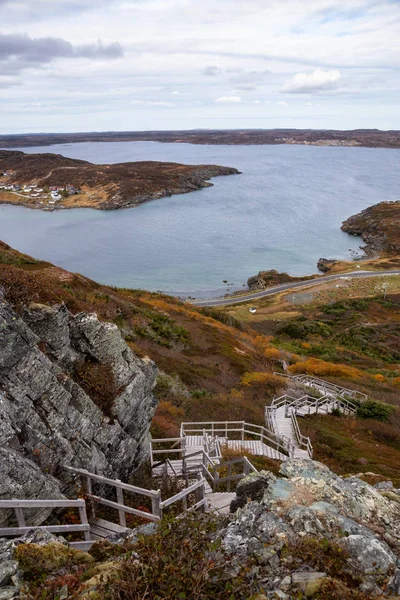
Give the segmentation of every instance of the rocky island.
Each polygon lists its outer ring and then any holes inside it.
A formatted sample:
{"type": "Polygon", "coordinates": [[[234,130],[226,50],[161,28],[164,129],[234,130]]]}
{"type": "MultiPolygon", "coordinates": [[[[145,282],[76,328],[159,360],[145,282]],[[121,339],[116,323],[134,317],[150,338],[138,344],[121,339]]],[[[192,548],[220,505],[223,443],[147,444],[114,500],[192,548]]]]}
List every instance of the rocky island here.
{"type": "Polygon", "coordinates": [[[0,203],[7,203],[42,209],[69,208],[90,208],[108,210],[133,207],[147,201],[173,195],[186,193],[214,185],[207,180],[213,177],[240,173],[237,169],[215,165],[185,165],[174,163],[146,161],[104,165],[93,164],[87,161],[68,158],[57,154],[26,154],[20,151],[0,150],[0,203]]]}

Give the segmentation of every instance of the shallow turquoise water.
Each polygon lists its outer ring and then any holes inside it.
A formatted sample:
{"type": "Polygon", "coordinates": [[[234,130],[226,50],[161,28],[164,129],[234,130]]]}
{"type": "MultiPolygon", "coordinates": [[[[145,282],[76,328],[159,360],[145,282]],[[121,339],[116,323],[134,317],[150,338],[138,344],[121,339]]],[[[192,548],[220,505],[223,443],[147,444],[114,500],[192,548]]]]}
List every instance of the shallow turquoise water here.
{"type": "Polygon", "coordinates": [[[345,218],[375,203],[400,198],[400,150],[294,146],[203,146],[146,142],[84,143],[25,149],[30,152],[55,152],[100,163],[142,160],[163,160],[195,164],[212,163],[236,167],[244,174],[213,179],[214,187],[192,193],[153,201],[132,209],[108,212],[80,209],[49,213],[4,205],[0,207],[0,238],[20,250],[108,284],[203,297],[226,293],[227,287],[222,280],[227,280],[239,289],[257,271],[273,268],[298,276],[315,272],[318,257],[349,258],[349,248],[357,248],[361,241],[342,232],[339,227],[345,218]]]}

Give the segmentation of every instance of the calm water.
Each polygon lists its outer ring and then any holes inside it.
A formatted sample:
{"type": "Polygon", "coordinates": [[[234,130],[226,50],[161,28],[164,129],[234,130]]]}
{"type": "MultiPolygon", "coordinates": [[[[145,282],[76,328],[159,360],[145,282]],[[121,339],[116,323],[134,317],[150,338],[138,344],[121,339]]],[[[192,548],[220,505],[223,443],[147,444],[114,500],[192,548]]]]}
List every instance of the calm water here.
{"type": "Polygon", "coordinates": [[[56,152],[71,157],[102,163],[144,160],[163,160],[197,164],[212,163],[236,167],[244,174],[213,179],[214,187],[191,193],[150,202],[133,209],[106,212],[86,209],[67,210],[50,213],[18,207],[0,206],[0,238],[19,250],[88,276],[98,281],[119,286],[165,291],[177,294],[204,297],[226,293],[225,279],[239,289],[252,274],[272,268],[298,276],[315,272],[318,257],[349,258],[349,248],[357,248],[361,241],[340,231],[341,220],[381,200],[394,200],[400,197],[400,150],[290,146],[202,146],[145,142],[121,143],[86,143],[22,149],[26,152],[56,152]]]}

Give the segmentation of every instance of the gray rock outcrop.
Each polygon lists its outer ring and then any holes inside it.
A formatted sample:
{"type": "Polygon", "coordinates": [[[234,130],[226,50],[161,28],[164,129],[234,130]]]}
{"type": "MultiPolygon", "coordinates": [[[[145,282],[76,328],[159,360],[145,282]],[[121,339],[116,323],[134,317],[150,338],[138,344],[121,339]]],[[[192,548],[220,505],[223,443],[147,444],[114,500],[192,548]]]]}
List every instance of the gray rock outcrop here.
{"type": "MultiPolygon", "coordinates": [[[[283,463],[280,469],[281,477],[276,477],[268,472],[253,473],[239,482],[234,500],[231,505],[232,519],[222,532],[223,545],[226,551],[234,553],[240,562],[252,555],[262,565],[265,587],[273,597],[286,598],[296,597],[297,573],[305,585],[309,583],[312,566],[303,566],[300,548],[301,540],[311,540],[317,554],[330,543],[344,553],[345,559],[344,579],[348,576],[355,582],[359,581],[359,590],[371,598],[400,591],[400,499],[392,498],[356,477],[342,478],[333,473],[324,464],[309,460],[293,459],[283,463]]],[[[323,579],[327,574],[317,572],[315,578],[323,579]]],[[[318,564],[319,569],[326,566],[318,564]]],[[[327,550],[333,555],[334,550],[327,550]]]]}
{"type": "MultiPolygon", "coordinates": [[[[72,478],[63,471],[63,465],[70,465],[115,478],[127,480],[148,456],[149,446],[149,427],[157,402],[152,392],[157,374],[156,365],[149,359],[141,359],[134,354],[124,341],[116,325],[99,321],[96,315],[83,313],[73,316],[64,305],[52,306],[32,305],[19,315],[6,303],[0,300],[0,498],[60,498],[67,491],[72,478]],[[116,393],[110,394],[108,410],[96,403],[75,380],[77,367],[82,364],[105,365],[110,371],[116,393]]],[[[0,523],[5,518],[0,513],[0,523]]]]}

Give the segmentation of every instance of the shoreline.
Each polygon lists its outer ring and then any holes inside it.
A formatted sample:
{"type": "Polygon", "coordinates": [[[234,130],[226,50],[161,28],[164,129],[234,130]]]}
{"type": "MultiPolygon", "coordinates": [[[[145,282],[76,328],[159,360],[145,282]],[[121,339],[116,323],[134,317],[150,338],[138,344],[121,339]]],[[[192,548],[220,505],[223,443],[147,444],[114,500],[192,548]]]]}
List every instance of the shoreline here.
{"type": "Polygon", "coordinates": [[[46,146],[84,142],[114,142],[145,141],[165,143],[184,143],[204,145],[305,145],[343,147],[355,147],[400,149],[400,130],[379,130],[375,129],[359,130],[282,129],[245,129],[185,130],[153,131],[122,131],[106,132],[52,133],[33,134],[25,133],[20,134],[0,135],[0,148],[17,148],[46,146]]]}

